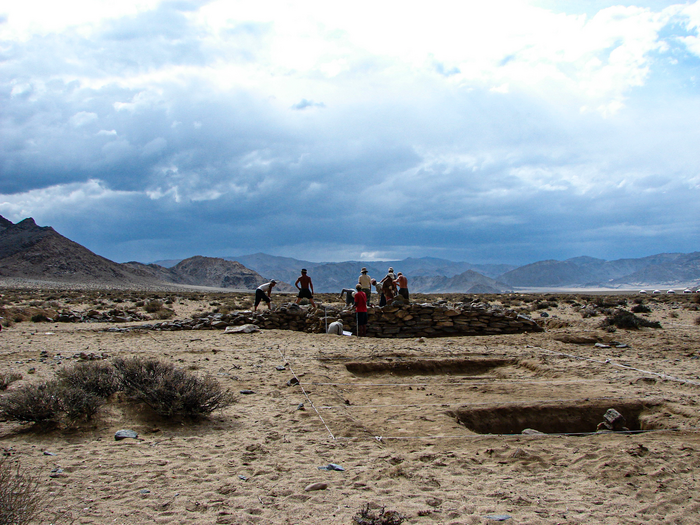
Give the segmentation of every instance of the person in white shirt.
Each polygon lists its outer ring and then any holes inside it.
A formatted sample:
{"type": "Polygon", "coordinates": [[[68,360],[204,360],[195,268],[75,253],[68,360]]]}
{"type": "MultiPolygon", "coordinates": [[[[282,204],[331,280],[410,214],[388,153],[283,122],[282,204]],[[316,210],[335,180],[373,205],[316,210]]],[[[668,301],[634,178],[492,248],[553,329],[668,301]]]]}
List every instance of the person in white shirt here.
{"type": "Polygon", "coordinates": [[[255,298],[254,311],[257,311],[258,306],[262,300],[267,303],[269,309],[271,309],[271,295],[272,289],[277,283],[274,279],[269,282],[262,285],[257,288],[255,298]]]}
{"type": "Polygon", "coordinates": [[[342,319],[339,318],[338,320],[330,324],[328,327],[327,333],[330,334],[343,335],[343,324],[342,319]]]}

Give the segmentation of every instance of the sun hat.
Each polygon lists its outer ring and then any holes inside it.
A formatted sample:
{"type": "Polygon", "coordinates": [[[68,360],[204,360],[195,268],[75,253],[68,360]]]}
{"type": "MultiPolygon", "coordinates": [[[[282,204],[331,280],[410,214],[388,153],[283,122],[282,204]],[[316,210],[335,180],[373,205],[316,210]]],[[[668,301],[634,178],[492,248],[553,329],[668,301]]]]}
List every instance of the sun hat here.
{"type": "Polygon", "coordinates": [[[366,267],[363,267],[361,270],[362,273],[367,273],[367,271],[368,271],[366,267]]]}

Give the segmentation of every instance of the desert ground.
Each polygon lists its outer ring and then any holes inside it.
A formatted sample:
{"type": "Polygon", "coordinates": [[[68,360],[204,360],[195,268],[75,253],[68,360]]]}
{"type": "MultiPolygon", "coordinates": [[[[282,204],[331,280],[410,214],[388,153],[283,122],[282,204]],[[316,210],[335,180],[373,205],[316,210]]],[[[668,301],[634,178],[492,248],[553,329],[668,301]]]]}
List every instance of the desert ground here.
{"type": "MultiPolygon", "coordinates": [[[[252,295],[239,293],[103,291],[4,289],[2,295],[3,330],[0,334],[0,374],[21,374],[0,397],[31,383],[50,380],[59,369],[72,366],[86,358],[151,357],[171,362],[197,375],[213,377],[234,394],[234,403],[202,420],[164,419],[116,393],[91,421],[49,428],[15,421],[0,421],[0,449],[7,460],[16,461],[39,481],[47,502],[38,522],[96,524],[196,523],[245,524],[309,523],[352,524],[361,509],[396,511],[410,524],[521,524],[700,523],[700,344],[700,294],[651,295],[511,294],[478,297],[532,316],[547,328],[543,333],[455,338],[383,339],[271,330],[247,334],[226,334],[221,330],[173,331],[107,331],[113,327],[144,323],[58,323],[45,321],[65,308],[78,313],[129,308],[146,316],[186,318],[206,312],[250,308],[252,295]],[[661,328],[601,328],[601,322],[618,307],[628,309],[641,302],[652,311],[638,315],[661,324],[661,328]],[[629,432],[595,432],[609,407],[624,415],[629,432]],[[138,439],[114,440],[116,430],[136,430],[138,439]],[[345,470],[321,470],[332,463],[345,470]],[[160,302],[162,309],[146,308],[160,302]]],[[[459,296],[416,296],[412,301],[461,300],[459,296]]],[[[317,295],[326,304],[338,301],[337,295],[317,295]]],[[[275,295],[276,306],[292,298],[275,295]]]]}

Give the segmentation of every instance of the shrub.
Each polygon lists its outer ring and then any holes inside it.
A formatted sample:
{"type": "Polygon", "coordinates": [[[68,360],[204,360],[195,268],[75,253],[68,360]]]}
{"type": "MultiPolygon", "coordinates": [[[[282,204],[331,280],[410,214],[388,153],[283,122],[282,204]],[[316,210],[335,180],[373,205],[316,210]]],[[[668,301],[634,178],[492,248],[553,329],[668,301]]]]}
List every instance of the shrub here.
{"type": "Polygon", "coordinates": [[[695,324],[698,325],[700,325],[700,317],[697,317],[695,320],[695,324]]]}
{"type": "Polygon", "coordinates": [[[104,402],[103,398],[99,397],[80,388],[72,387],[61,387],[58,396],[60,410],[64,413],[69,422],[75,422],[82,419],[87,420],[91,419],[97,412],[104,402]]]}
{"type": "Polygon", "coordinates": [[[157,300],[150,300],[149,302],[145,304],[144,308],[146,312],[150,313],[154,313],[162,309],[163,308],[163,304],[161,301],[157,300]]]}
{"type": "Polygon", "coordinates": [[[32,522],[43,509],[45,493],[40,488],[38,479],[32,475],[21,469],[19,462],[15,462],[7,457],[0,459],[0,525],[24,525],[32,522]]]}
{"type": "Polygon", "coordinates": [[[631,312],[636,313],[650,313],[651,309],[647,306],[643,304],[639,303],[640,304],[636,304],[631,308],[631,312]]]}
{"type": "Polygon", "coordinates": [[[375,511],[372,511],[369,504],[366,504],[353,518],[354,523],[358,525],[400,525],[406,518],[396,511],[386,511],[384,507],[375,511]]]}
{"type": "Polygon", "coordinates": [[[39,314],[36,314],[31,317],[31,321],[36,323],[40,322],[44,322],[48,321],[48,319],[46,315],[41,313],[37,313],[39,314]]]}
{"type": "Polygon", "coordinates": [[[56,373],[60,382],[66,386],[82,389],[87,393],[98,396],[102,398],[106,398],[118,391],[122,389],[121,379],[120,375],[115,368],[111,364],[97,361],[80,363],[72,367],[60,370],[56,373]]]}
{"type": "Polygon", "coordinates": [[[123,384],[128,395],[148,405],[158,414],[165,417],[180,416],[201,416],[230,405],[231,397],[227,390],[223,390],[218,381],[211,377],[200,378],[181,369],[177,369],[171,364],[155,360],[145,360],[137,358],[115,360],[114,365],[121,374],[123,384]]]}
{"type": "Polygon", "coordinates": [[[652,321],[639,317],[628,311],[624,310],[618,310],[617,312],[605,318],[600,327],[614,326],[625,329],[638,329],[641,327],[662,328],[661,324],[656,321],[652,321]]]}
{"type": "Polygon", "coordinates": [[[8,420],[27,422],[54,422],[59,420],[60,416],[59,388],[56,382],[28,385],[12,392],[0,399],[0,413],[8,420]]]}
{"type": "Polygon", "coordinates": [[[18,373],[2,373],[0,376],[0,391],[6,390],[9,385],[14,382],[22,379],[22,375],[18,373]]]}

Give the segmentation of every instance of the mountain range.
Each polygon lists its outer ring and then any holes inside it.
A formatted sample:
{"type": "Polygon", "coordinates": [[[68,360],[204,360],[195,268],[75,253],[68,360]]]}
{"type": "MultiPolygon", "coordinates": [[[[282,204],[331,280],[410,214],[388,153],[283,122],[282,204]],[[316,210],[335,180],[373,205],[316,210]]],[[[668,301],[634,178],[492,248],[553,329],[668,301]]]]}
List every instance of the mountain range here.
{"type": "Polygon", "coordinates": [[[622,259],[610,261],[583,256],[560,261],[552,260],[541,261],[519,267],[502,264],[481,265],[435,258],[410,258],[394,261],[377,261],[313,262],[261,253],[231,257],[217,258],[197,256],[182,260],[157,261],[150,264],[138,262],[117,263],[93,253],[88,249],[61,235],[52,228],[38,226],[31,217],[15,224],[0,215],[0,277],[137,288],[173,286],[205,287],[234,290],[251,290],[272,278],[280,281],[277,291],[290,293],[295,290],[291,285],[300,274],[300,268],[306,268],[312,278],[316,292],[336,292],[354,286],[363,266],[378,280],[385,276],[389,267],[402,272],[409,278],[409,289],[414,292],[429,293],[495,293],[525,289],[562,288],[602,288],[617,289],[647,287],[700,287],[700,252],[659,254],[641,258],[622,259]]]}

